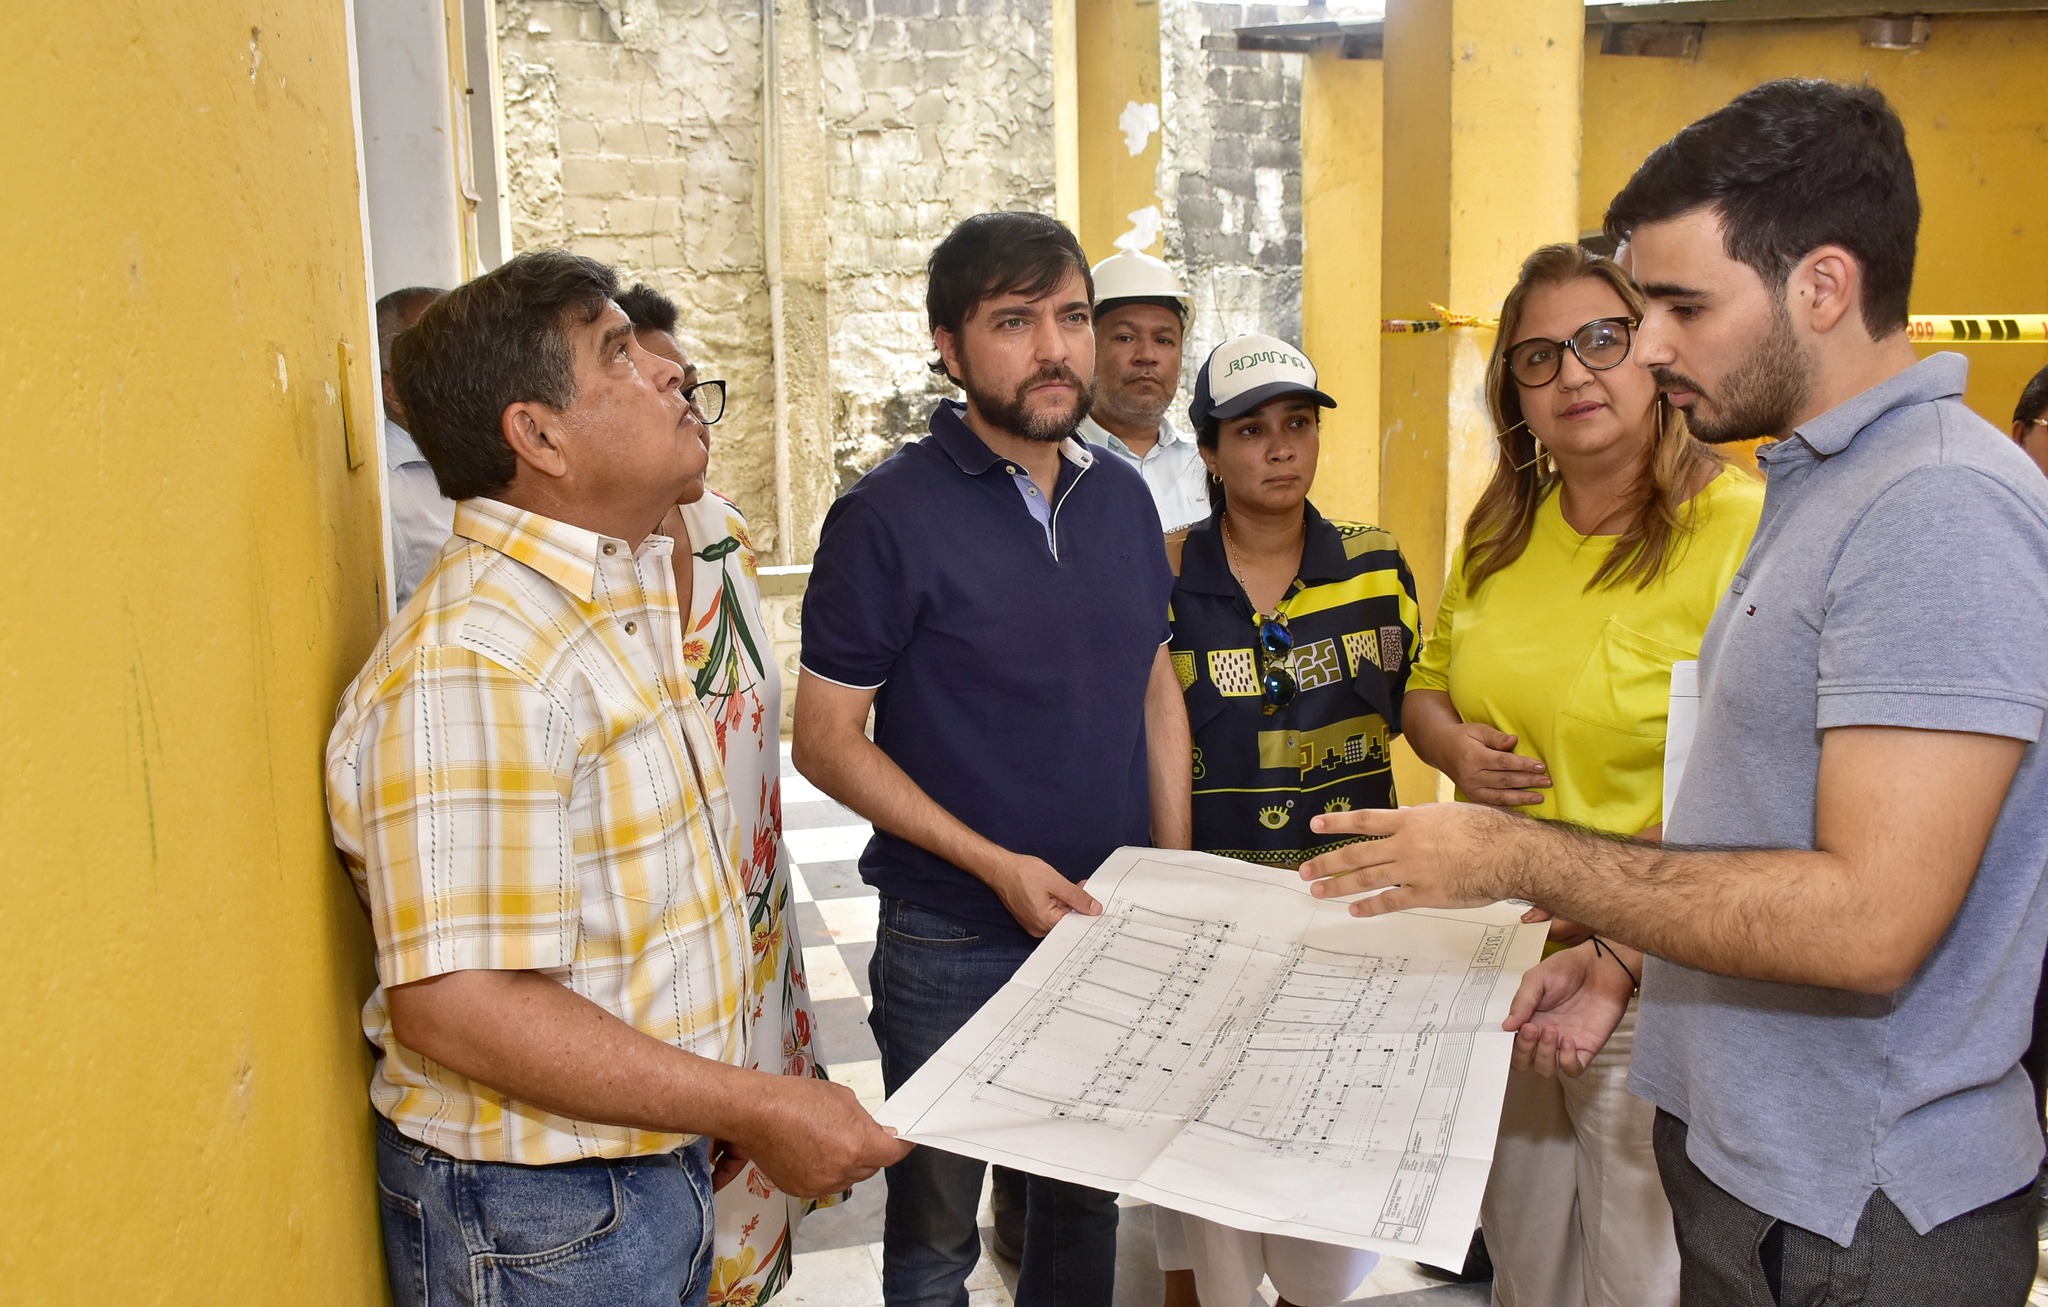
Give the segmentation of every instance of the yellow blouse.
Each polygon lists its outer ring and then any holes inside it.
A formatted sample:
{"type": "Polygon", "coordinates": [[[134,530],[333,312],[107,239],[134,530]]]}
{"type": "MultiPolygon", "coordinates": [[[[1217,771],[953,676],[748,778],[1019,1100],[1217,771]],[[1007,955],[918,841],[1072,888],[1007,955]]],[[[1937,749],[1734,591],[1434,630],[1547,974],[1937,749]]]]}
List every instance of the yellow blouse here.
{"type": "Polygon", "coordinates": [[[1762,481],[1730,466],[1695,497],[1690,530],[1659,579],[1640,591],[1632,580],[1588,590],[1586,584],[1606,557],[1615,537],[1580,535],[1564,521],[1555,491],[1539,506],[1524,554],[1468,593],[1464,581],[1464,549],[1455,554],[1430,637],[1407,689],[1447,691],[1463,720],[1484,722],[1520,737],[1515,752],[1544,760],[1554,783],[1540,805],[1519,809],[1532,816],[1567,820],[1630,836],[1662,822],[1662,777],[1672,662],[1696,658],[1706,627],[1748,548],[1760,515],[1764,491],[1762,481]]]}

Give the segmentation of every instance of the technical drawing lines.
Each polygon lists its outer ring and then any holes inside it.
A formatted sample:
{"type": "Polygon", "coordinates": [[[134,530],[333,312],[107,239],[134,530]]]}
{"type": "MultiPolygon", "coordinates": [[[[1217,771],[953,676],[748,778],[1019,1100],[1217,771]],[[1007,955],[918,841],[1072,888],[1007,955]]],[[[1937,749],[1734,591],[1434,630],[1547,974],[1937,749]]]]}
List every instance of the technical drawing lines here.
{"type": "Polygon", "coordinates": [[[1237,1228],[1457,1262],[1468,1245],[1490,1164],[1513,1039],[1498,1028],[1517,982],[1540,957],[1544,927],[1522,924],[1519,906],[1396,913],[1363,922],[1309,893],[1293,873],[1208,854],[1125,848],[1103,863],[1089,882],[1103,912],[1063,919],[1014,978],[893,1095],[878,1115],[914,1141],[1145,1199],[1237,1228]]]}
{"type": "Polygon", "coordinates": [[[1184,918],[1125,903],[1091,925],[1101,944],[1069,958],[1007,1029],[1004,1039],[969,1065],[977,1099],[1028,1112],[1115,1124],[1159,1112],[1186,1117],[1210,1081],[1219,1028],[1250,1025],[1277,973],[1277,948],[1248,945],[1234,924],[1184,918]]]}

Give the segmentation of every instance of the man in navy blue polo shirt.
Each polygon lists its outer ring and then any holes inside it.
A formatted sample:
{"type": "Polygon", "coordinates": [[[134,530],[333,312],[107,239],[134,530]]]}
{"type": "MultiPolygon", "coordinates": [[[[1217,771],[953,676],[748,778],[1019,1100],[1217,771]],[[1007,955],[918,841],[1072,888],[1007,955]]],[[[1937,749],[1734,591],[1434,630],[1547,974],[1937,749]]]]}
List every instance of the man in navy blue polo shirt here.
{"type": "MultiPolygon", "coordinates": [[[[1094,346],[1091,284],[1082,250],[1067,228],[1043,214],[994,212],[965,220],[936,248],[929,263],[928,314],[941,370],[967,394],[933,412],[929,435],[907,445],[842,496],[826,517],[806,599],[794,745],[795,765],[824,791],[872,821],[877,833],[859,861],[863,878],[881,891],[881,926],[870,972],[885,1086],[893,1093],[1010,977],[1063,914],[1101,910],[1079,882],[1119,845],[1187,846],[1191,752],[1181,693],[1166,652],[1171,577],[1146,484],[1133,469],[1093,453],[1073,433],[1089,408],[1094,346]]],[[[964,1281],[978,1259],[977,1209],[984,1163],[922,1147],[889,1171],[883,1282],[889,1307],[965,1307],[964,1281]]],[[[1018,1304],[1110,1304],[1114,1274],[1116,1209],[1111,1195],[1035,1176],[1029,1179],[1018,1304]]]]}

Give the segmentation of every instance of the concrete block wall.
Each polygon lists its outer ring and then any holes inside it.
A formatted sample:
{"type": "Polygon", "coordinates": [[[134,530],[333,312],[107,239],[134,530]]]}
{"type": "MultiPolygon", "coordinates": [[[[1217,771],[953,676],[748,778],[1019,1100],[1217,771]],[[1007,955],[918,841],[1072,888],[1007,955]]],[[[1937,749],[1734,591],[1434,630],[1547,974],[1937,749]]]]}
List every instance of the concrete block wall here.
{"type": "Polygon", "coordinates": [[[933,247],[959,220],[978,212],[1003,209],[1053,210],[1054,166],[1052,36],[1050,0],[816,0],[827,158],[828,312],[836,464],[842,489],[906,439],[921,435],[936,398],[958,393],[925,365],[933,357],[924,306],[924,265],[933,247]]]}
{"type": "Polygon", "coordinates": [[[1183,269],[1196,305],[1189,335],[1187,383],[1211,347],[1231,335],[1257,330],[1298,343],[1301,338],[1301,56],[1202,50],[1201,37],[1257,24],[1298,21],[1311,17],[1310,6],[1209,3],[1192,0],[1161,0],[1162,124],[1161,194],[1168,259],[1183,269]]]}
{"type": "Polygon", "coordinates": [[[625,281],[644,280],[677,300],[682,312],[678,334],[705,376],[728,381],[727,415],[714,430],[712,484],[739,504],[763,553],[777,549],[774,494],[773,385],[767,281],[758,203],[762,113],[760,6],[699,0],[499,0],[499,43],[507,123],[506,146],[515,249],[563,246],[616,265],[625,281]]]}
{"type": "MultiPolygon", "coordinates": [[[[772,364],[763,216],[761,4],[744,0],[501,0],[499,12],[515,248],[560,244],[607,260],[672,294],[684,307],[683,335],[704,369],[730,382],[728,416],[715,431],[713,483],[745,509],[764,554],[775,554],[772,364]]],[[[924,311],[924,265],[932,248],[959,219],[989,209],[1054,209],[1055,157],[1051,0],[811,0],[825,156],[826,322],[834,477],[842,488],[924,427],[934,401],[957,392],[925,367],[932,355],[924,311]]],[[[1169,257],[1186,269],[1197,304],[1190,360],[1230,333],[1259,330],[1300,339],[1300,59],[1202,51],[1203,34],[1306,15],[1308,7],[1161,0],[1164,125],[1160,185],[1169,257]]]]}

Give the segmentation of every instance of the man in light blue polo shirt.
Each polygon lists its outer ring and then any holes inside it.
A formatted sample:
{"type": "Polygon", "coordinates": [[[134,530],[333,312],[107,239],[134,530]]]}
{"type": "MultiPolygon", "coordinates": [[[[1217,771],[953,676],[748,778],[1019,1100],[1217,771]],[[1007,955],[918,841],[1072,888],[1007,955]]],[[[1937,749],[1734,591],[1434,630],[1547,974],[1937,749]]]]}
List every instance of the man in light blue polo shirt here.
{"type": "Polygon", "coordinates": [[[1967,364],[1954,353],[1918,360],[1904,333],[1919,209],[1902,125],[1877,90],[1788,80],[1750,91],[1653,152],[1606,215],[1650,301],[1635,353],[1705,441],[1779,436],[1761,457],[1769,481],[1761,526],[1700,650],[1700,724],[1662,845],[1601,837],[1465,804],[1323,819],[1333,828],[1389,837],[1315,860],[1319,894],[1398,886],[1353,912],[1519,896],[1612,939],[1556,955],[1530,973],[1511,1015],[1519,1062],[1574,1075],[1601,1045],[1627,999],[1636,949],[1647,954],[1632,1089],[1659,1105],[1656,1146],[1681,1250],[1683,1303],[2020,1307],[2034,1278],[2034,1182],[2044,1146],[2021,1061],[2048,927],[2048,754],[2040,746],[2048,700],[2048,489],[2021,451],[1961,403],[1967,364]]]}
{"type": "Polygon", "coordinates": [[[1093,267],[1095,351],[1094,392],[1090,413],[1079,425],[1078,436],[1139,472],[1151,494],[1163,531],[1169,533],[1205,520],[1211,513],[1207,476],[1192,435],[1177,429],[1166,414],[1177,392],[1182,366],[1182,345],[1191,305],[1180,279],[1165,262],[1131,249],[1102,260],[1093,267]]]}

